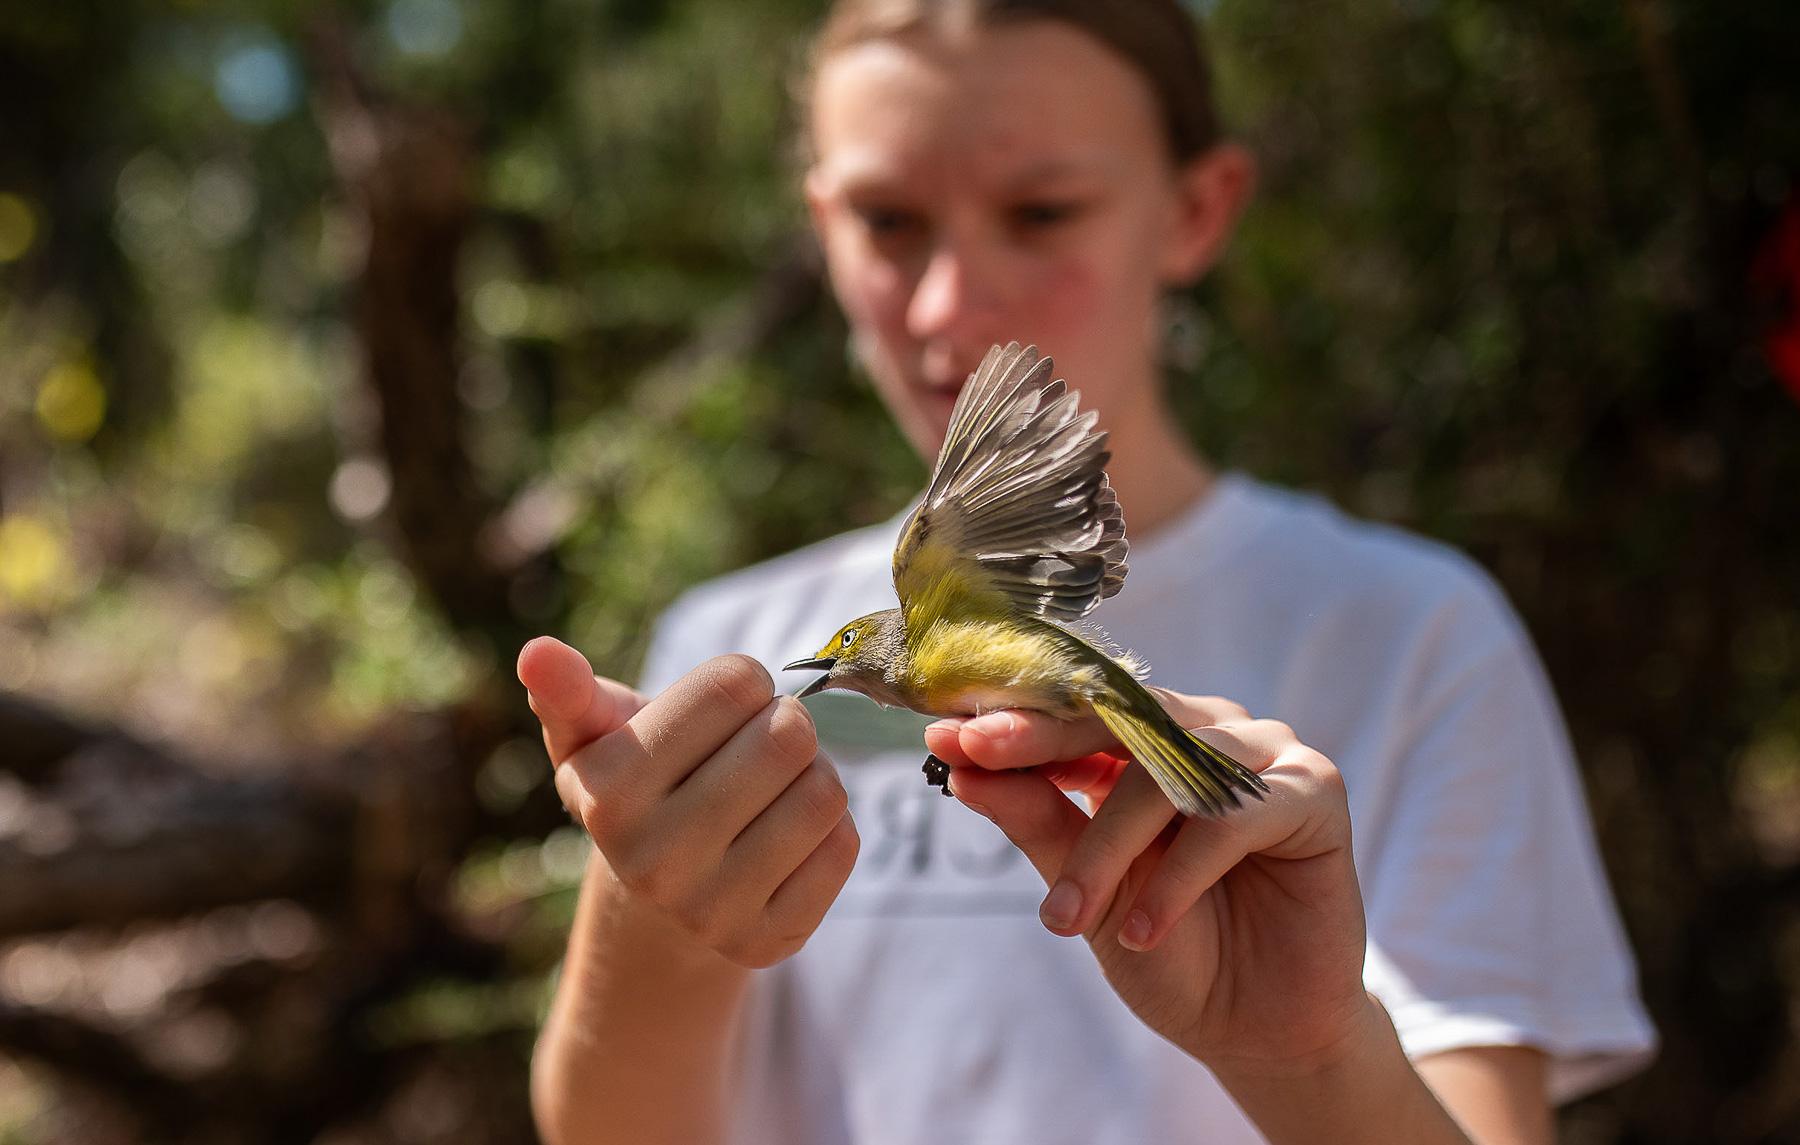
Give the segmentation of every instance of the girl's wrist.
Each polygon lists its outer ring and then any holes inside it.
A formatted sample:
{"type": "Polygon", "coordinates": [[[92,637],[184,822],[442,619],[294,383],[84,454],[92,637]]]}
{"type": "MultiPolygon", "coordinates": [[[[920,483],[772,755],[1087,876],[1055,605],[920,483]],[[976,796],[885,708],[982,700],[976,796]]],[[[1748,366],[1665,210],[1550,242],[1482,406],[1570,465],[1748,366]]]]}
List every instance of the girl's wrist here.
{"type": "Polygon", "coordinates": [[[1220,1055],[1206,1062],[1219,1081],[1272,1143],[1313,1141],[1407,1143],[1466,1143],[1468,1139],[1421,1079],[1404,1052],[1392,1022],[1378,1000],[1365,992],[1363,1003],[1348,1020],[1341,1035],[1308,1052],[1286,1059],[1250,1059],[1220,1055]]]}
{"type": "Polygon", "coordinates": [[[734,963],[681,928],[660,907],[639,897],[619,880],[603,856],[597,855],[589,876],[603,880],[598,898],[604,905],[593,922],[595,943],[614,952],[629,951],[633,960],[649,964],[661,975],[696,981],[717,981],[727,990],[733,982],[741,986],[752,975],[750,970],[734,963]]]}
{"type": "Polygon", "coordinates": [[[1397,1037],[1380,1001],[1365,989],[1359,988],[1354,995],[1345,999],[1340,1012],[1331,1023],[1336,1030],[1317,1034],[1312,1047],[1284,1056],[1234,1054],[1230,1045],[1213,1052],[1190,1052],[1204,1062],[1215,1075],[1240,1079],[1248,1086],[1264,1080],[1273,1083],[1320,1075],[1338,1069],[1348,1060],[1371,1047],[1397,1037]]]}

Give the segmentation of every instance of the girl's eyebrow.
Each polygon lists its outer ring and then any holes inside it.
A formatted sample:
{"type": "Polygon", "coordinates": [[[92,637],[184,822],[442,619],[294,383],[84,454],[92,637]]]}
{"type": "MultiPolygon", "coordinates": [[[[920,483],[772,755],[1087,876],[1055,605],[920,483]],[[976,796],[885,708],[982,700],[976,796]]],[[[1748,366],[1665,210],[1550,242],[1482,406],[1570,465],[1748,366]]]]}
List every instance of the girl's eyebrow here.
{"type": "Polygon", "coordinates": [[[1109,176],[1120,166],[1114,158],[1103,153],[1075,155],[1063,155],[1036,162],[1009,176],[1006,181],[1007,188],[1014,191],[1030,190],[1040,185],[1078,179],[1109,176]]]}
{"type": "Polygon", "coordinates": [[[888,163],[872,156],[838,157],[824,168],[824,177],[830,189],[843,194],[891,193],[910,185],[918,177],[910,174],[904,166],[888,163]]]}

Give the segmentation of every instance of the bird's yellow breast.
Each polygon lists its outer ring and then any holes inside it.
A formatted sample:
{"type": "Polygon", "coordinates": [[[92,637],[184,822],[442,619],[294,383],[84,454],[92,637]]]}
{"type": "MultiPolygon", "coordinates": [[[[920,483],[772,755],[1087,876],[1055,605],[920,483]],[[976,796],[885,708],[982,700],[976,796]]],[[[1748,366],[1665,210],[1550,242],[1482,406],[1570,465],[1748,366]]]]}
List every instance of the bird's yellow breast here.
{"type": "Polygon", "coordinates": [[[1041,622],[1020,623],[1010,619],[942,619],[926,627],[913,642],[906,683],[929,713],[956,716],[1005,707],[1029,708],[1064,716],[1075,715],[1086,706],[1082,698],[1101,683],[1101,668],[1074,653],[1081,647],[1041,622]]]}

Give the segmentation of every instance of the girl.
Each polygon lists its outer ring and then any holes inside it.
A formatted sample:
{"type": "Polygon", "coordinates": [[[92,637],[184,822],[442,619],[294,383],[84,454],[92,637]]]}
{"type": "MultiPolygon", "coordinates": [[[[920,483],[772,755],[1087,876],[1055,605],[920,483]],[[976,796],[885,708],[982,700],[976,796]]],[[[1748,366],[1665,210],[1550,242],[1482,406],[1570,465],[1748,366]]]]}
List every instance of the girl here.
{"type": "Polygon", "coordinates": [[[1549,1141],[1550,1103],[1612,1080],[1642,1061],[1653,1042],[1587,826],[1565,736],[1528,640],[1488,579],[1451,552],[1207,465],[1164,404],[1156,326],[1162,294],[1196,280],[1217,261],[1255,180],[1248,154],[1218,136],[1193,23],[1173,0],[842,0],[821,31],[810,76],[808,206],[861,361],[920,453],[935,456],[958,388],[991,344],[1017,340],[1043,347],[1111,434],[1110,474],[1134,542],[1126,589],[1097,614],[1113,637],[1149,660],[1171,711],[1262,772],[1274,794],[1221,820],[1181,821],[1140,768],[1121,771],[1102,729],[1009,711],[931,725],[924,743],[957,768],[952,787],[974,816],[920,783],[918,736],[884,745],[867,718],[832,729],[778,689],[764,668],[813,649],[844,618],[893,604],[888,565],[901,517],[717,581],[685,596],[660,623],[640,693],[594,676],[578,653],[549,639],[532,642],[520,662],[566,801],[597,842],[557,998],[534,1063],[535,1106],[549,1142],[848,1142],[1448,1141],[1549,1141]],[[1096,801],[1091,819],[1064,792],[1096,801]]]}

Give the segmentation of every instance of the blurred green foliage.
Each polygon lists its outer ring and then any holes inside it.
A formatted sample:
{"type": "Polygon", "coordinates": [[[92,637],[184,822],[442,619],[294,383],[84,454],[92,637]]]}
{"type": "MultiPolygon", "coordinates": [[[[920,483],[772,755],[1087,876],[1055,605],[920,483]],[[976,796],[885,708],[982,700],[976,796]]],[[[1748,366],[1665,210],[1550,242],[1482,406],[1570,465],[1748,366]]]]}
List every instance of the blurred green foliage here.
{"type": "MultiPolygon", "coordinates": [[[[7,47],[35,68],[15,74],[12,96],[45,108],[41,155],[15,150],[0,187],[30,215],[33,240],[0,272],[9,342],[0,419],[7,460],[0,581],[13,627],[30,638],[1,681],[119,710],[149,687],[175,687],[154,649],[205,615],[206,648],[188,653],[194,725],[276,705],[281,734],[345,732],[390,704],[438,705],[500,662],[490,649],[472,661],[369,538],[387,479],[367,458],[354,332],[343,311],[366,236],[334,180],[307,92],[315,14],[302,5],[143,5],[14,14],[7,47]],[[96,293],[70,262],[100,265],[115,293],[96,293]],[[101,49],[117,62],[102,70],[75,66],[101,49]],[[56,162],[75,144],[88,155],[76,171],[56,162]],[[281,665],[275,674],[237,671],[247,660],[281,665]]],[[[361,10],[353,30],[357,63],[400,99],[435,102],[470,118],[481,140],[478,198],[485,214],[462,260],[466,369],[451,385],[470,409],[471,450],[488,490],[501,501],[548,477],[575,502],[559,541],[572,582],[572,633],[605,669],[629,675],[652,613],[684,585],[852,520],[892,511],[919,470],[870,397],[846,380],[839,335],[826,315],[758,360],[715,363],[668,395],[637,384],[643,372],[739,295],[790,241],[799,220],[788,184],[786,75],[810,6],[461,4],[422,1],[361,10]]]]}
{"type": "MultiPolygon", "coordinates": [[[[381,97],[448,113],[472,139],[475,208],[458,267],[460,373],[440,383],[463,408],[477,477],[497,505],[542,504],[561,578],[518,607],[585,649],[602,672],[632,676],[653,615],[685,586],[901,508],[923,471],[846,361],[842,321],[820,300],[744,356],[684,353],[731,318],[800,234],[789,93],[816,0],[396,0],[321,8],[288,0],[77,0],[0,10],[0,682],[245,764],[350,741],[389,711],[448,705],[503,678],[511,655],[436,612],[396,551],[351,308],[368,235],[331,162],[321,88],[333,35],[381,97]]],[[[1612,862],[1658,1001],[1709,963],[1659,954],[1711,877],[1800,861],[1800,544],[1795,533],[1800,417],[1760,354],[1746,268],[1781,211],[1794,209],[1800,160],[1800,8],[1674,0],[1385,0],[1363,3],[1206,4],[1225,111],[1263,163],[1262,192],[1224,266],[1195,292],[1194,359],[1173,378],[1182,412],[1213,457],[1469,547],[1501,576],[1535,628],[1575,724],[1612,862]],[[1691,791],[1709,832],[1668,816],[1661,798],[1691,791]],[[1690,889],[1655,901],[1689,867],[1690,889]]],[[[385,1014],[379,1037],[405,1041],[528,1022],[570,906],[579,838],[497,839],[471,858],[458,884],[472,909],[527,903],[522,976],[484,1000],[446,986],[385,1014]]],[[[484,805],[515,806],[537,780],[535,749],[514,742],[480,772],[484,805]]],[[[1793,1110],[1766,1040],[1740,1072],[1765,1120],[1793,1110]]],[[[1654,1100],[1640,1091],[1597,1132],[1652,1132],[1654,1100]]]]}

